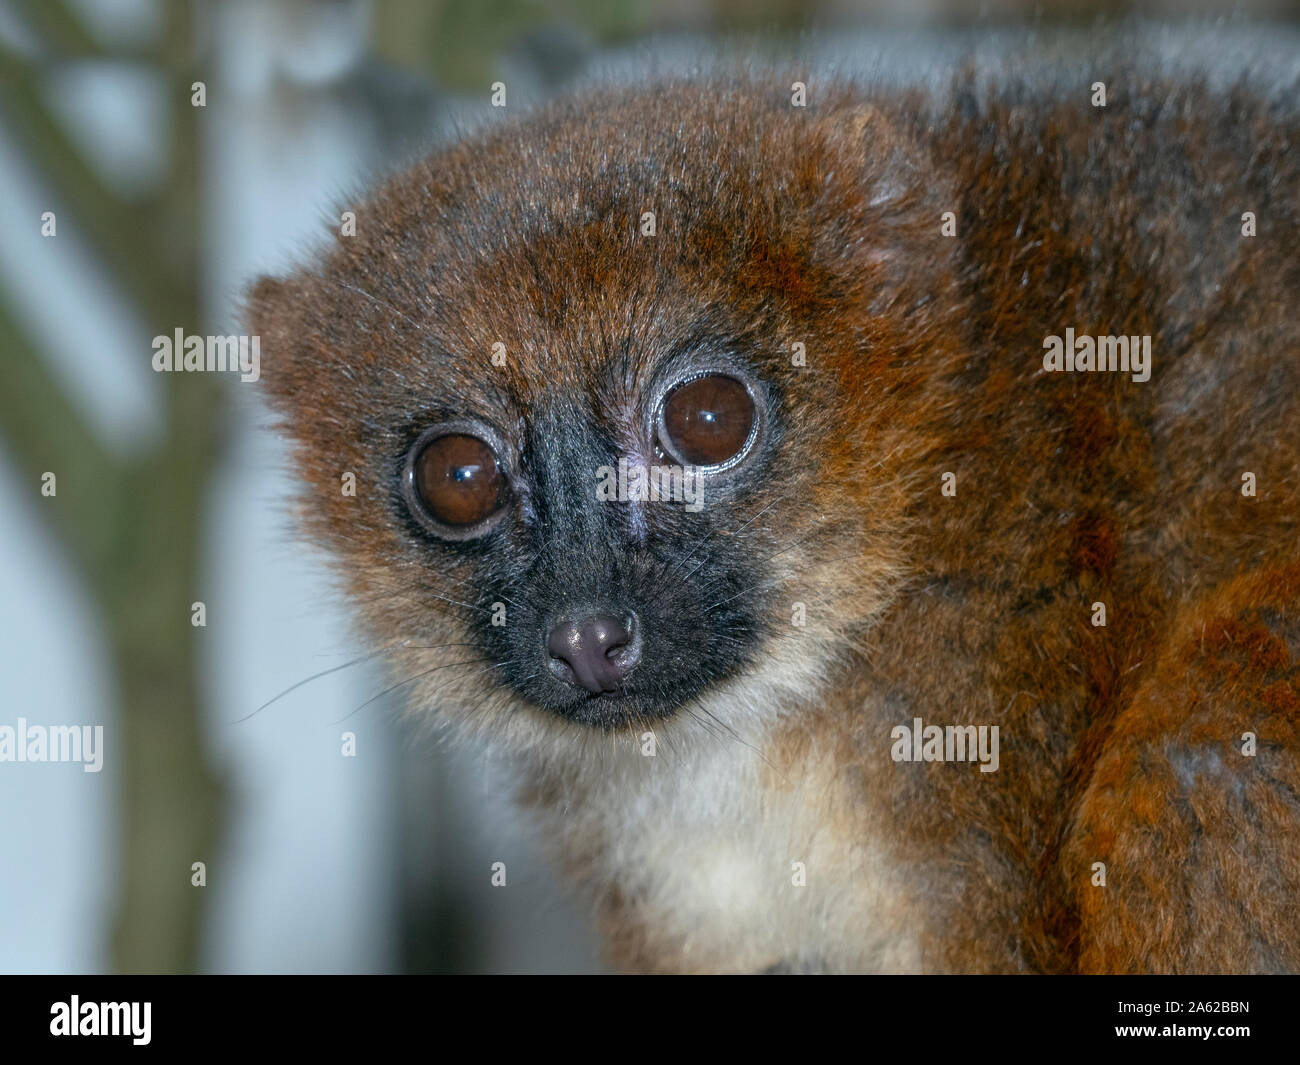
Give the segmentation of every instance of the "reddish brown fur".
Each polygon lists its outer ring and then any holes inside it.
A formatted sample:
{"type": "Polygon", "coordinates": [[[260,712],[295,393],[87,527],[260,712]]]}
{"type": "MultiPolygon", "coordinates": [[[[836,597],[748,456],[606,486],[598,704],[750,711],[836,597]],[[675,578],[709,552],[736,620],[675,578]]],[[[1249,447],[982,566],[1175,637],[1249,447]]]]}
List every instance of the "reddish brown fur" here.
{"type": "MultiPolygon", "coordinates": [[[[1194,85],[1148,84],[1118,77],[1108,111],[1090,108],[1083,85],[982,94],[965,85],[931,113],[921,97],[822,90],[806,112],[788,107],[783,81],[675,86],[566,106],[439,154],[388,183],[318,271],[257,289],[252,309],[269,355],[268,383],[298,442],[313,531],[346,559],[352,592],[385,638],[462,633],[465,621],[412,614],[411,601],[453,587],[460,571],[432,573],[389,515],[392,437],[370,411],[491,386],[528,399],[591,391],[610,352],[625,352],[627,392],[597,397],[611,411],[630,403],[644,362],[710,315],[747,339],[789,408],[788,468],[744,514],[786,494],[756,546],[804,544],[781,563],[779,606],[803,599],[830,627],[804,637],[836,645],[825,693],[784,717],[764,741],[769,795],[836,790],[821,816],[830,831],[852,840],[866,821],[890,825],[881,855],[910,885],[896,912],[916,929],[922,968],[967,971],[1210,971],[1300,969],[1295,920],[1300,897],[1300,572],[1296,559],[1300,474],[1296,118],[1243,89],[1226,98],[1194,85]],[[1001,726],[1002,769],[986,776],[965,765],[892,763],[888,730],[916,716],[939,723],[1001,726]],[[1153,379],[1137,384],[1123,374],[1042,374],[1042,339],[1070,325],[1081,333],[1153,336],[1153,379]],[[513,355],[503,379],[485,385],[481,366],[496,339],[513,355]],[[434,370],[422,339],[427,328],[458,361],[434,370]],[[339,470],[362,475],[358,500],[338,496],[339,470]],[[637,237],[640,210],[658,211],[659,237],[637,237]],[[1259,237],[1240,237],[1241,211],[1259,213],[1259,237]],[[958,240],[939,236],[939,215],[957,212],[958,240]],[[791,341],[807,343],[808,369],[789,366],[791,341]],[[1242,472],[1257,474],[1258,497],[1240,494],[1242,472]],[[939,493],[944,471],[957,474],[956,498],[939,493]],[[1107,887],[1091,886],[1093,862],[1107,864],[1107,887]],[[1258,756],[1240,754],[1246,731],[1259,735],[1258,756]],[[1107,626],[1091,625],[1092,603],[1106,604],[1107,626]]],[[[635,970],[753,967],[742,943],[730,961],[667,929],[633,887],[595,884],[615,961],[635,970]]],[[[553,758],[532,771],[531,800],[543,808],[578,807],[594,785],[553,758]]],[[[571,839],[566,858],[579,877],[598,882],[604,836],[571,839]]]]}

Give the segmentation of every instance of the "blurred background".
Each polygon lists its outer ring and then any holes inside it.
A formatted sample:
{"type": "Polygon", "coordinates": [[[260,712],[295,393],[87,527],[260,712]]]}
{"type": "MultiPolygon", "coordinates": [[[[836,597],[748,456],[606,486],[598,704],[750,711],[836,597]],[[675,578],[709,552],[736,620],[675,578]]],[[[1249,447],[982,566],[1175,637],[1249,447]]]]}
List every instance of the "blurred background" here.
{"type": "Polygon", "coordinates": [[[215,972],[600,971],[599,952],[583,916],[559,887],[525,818],[510,808],[510,775],[482,751],[446,749],[400,719],[377,670],[347,664],[365,652],[319,558],[297,541],[287,515],[293,480],[254,385],[227,375],[152,373],[152,337],[241,333],[240,294],[257,274],[284,270],[337,226],[347,194],[455,131],[503,117],[488,104],[492,82],[507,83],[509,116],[585,78],[706,61],[720,51],[782,55],[794,49],[844,65],[876,52],[901,70],[929,61],[966,34],[1057,22],[1087,28],[1100,16],[1196,14],[1295,25],[1297,6],[1281,0],[1231,4],[913,0],[794,2],[790,0],[434,0],[0,0],[0,654],[4,675],[0,724],[104,725],[106,758],[99,774],[74,764],[0,763],[0,972],[197,971],[215,972]],[[341,665],[252,715],[279,691],[341,665]],[[491,886],[492,863],[506,863],[507,886],[491,886]],[[206,886],[192,885],[193,862],[206,864],[206,886]],[[41,495],[44,473],[56,473],[57,494],[41,495]],[[343,731],[356,733],[356,755],[343,754],[343,731]],[[193,83],[202,81],[206,106],[192,106],[193,83]],[[206,625],[190,623],[202,601],[206,625]]]}

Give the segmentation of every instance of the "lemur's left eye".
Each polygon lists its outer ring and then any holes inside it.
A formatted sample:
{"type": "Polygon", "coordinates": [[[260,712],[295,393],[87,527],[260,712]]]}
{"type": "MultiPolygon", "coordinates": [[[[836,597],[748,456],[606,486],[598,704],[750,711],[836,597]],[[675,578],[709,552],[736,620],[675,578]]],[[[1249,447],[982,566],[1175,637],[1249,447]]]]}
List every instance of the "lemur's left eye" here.
{"type": "Polygon", "coordinates": [[[421,498],[439,520],[453,526],[473,525],[490,516],[498,508],[504,485],[495,455],[486,443],[472,436],[456,434],[441,437],[428,444],[416,460],[416,482],[421,498]]]}
{"type": "Polygon", "coordinates": [[[756,417],[754,402],[747,388],[736,378],[720,374],[712,374],[686,381],[672,390],[663,401],[660,417],[660,436],[665,447],[681,464],[695,466],[717,466],[737,457],[750,442],[756,417]]]}
{"type": "Polygon", "coordinates": [[[445,539],[464,539],[482,534],[502,512],[509,496],[507,480],[493,445],[475,433],[474,427],[449,426],[429,431],[414,447],[408,460],[406,483],[408,504],[416,517],[445,539]]]}

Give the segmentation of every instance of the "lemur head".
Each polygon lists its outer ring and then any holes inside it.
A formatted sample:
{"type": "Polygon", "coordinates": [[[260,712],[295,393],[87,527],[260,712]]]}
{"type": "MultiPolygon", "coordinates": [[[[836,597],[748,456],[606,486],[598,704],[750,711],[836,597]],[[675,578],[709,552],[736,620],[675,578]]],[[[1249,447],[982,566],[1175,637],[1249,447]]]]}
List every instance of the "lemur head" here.
{"type": "Polygon", "coordinates": [[[806,695],[887,601],[901,568],[910,446],[920,432],[915,410],[944,321],[937,311],[952,284],[939,231],[943,200],[898,122],[841,94],[810,108],[792,106],[784,81],[671,84],[576,98],[441,151],[386,183],[356,210],[355,235],[340,236],[318,264],[282,281],[262,280],[251,295],[252,327],[262,338],[267,386],[293,440],[308,530],[333,551],[374,634],[386,645],[429,649],[400,659],[415,701],[611,729],[673,717],[725,689],[806,695]],[[355,496],[340,487],[354,473],[355,496]]]}

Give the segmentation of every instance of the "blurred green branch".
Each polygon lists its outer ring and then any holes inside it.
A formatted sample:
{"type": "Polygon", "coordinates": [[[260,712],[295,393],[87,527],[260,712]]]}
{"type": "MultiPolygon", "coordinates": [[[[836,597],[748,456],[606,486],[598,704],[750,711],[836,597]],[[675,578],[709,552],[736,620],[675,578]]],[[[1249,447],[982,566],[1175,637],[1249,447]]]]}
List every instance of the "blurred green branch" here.
{"type": "MultiPolygon", "coordinates": [[[[221,789],[208,760],[201,733],[196,641],[205,630],[190,627],[190,602],[198,600],[203,499],[220,444],[219,387],[205,374],[168,375],[164,382],[163,438],[147,453],[117,460],[101,446],[5,303],[0,300],[0,350],[7,359],[6,388],[0,390],[0,434],[36,495],[43,471],[57,474],[58,493],[39,508],[95,601],[116,669],[121,731],[110,735],[110,756],[121,760],[124,855],[112,942],[114,966],[123,971],[175,972],[195,969],[204,890],[190,885],[191,862],[212,862],[218,838],[221,789]]],[[[166,28],[152,63],[166,73],[171,105],[169,174],[159,195],[128,202],[110,189],[57,122],[42,98],[40,73],[11,58],[0,57],[0,116],[29,161],[71,211],[73,225],[88,237],[100,266],[147,322],[165,334],[177,327],[199,335],[198,165],[197,124],[204,112],[188,105],[193,35],[188,4],[165,4],[166,28]]],[[[62,2],[25,5],[31,29],[47,36],[51,50],[98,54],[90,36],[62,2]]]]}
{"type": "Polygon", "coordinates": [[[0,54],[0,79],[6,87],[0,99],[0,115],[11,132],[17,136],[30,158],[38,159],[43,177],[52,184],[59,197],[70,204],[77,217],[78,228],[94,242],[110,276],[119,281],[150,320],[175,303],[179,294],[171,290],[176,282],[171,271],[160,271],[139,254],[141,244],[147,242],[156,227],[158,203],[126,201],[111,191],[52,116],[41,95],[39,74],[26,64],[0,54]]]}
{"type": "Polygon", "coordinates": [[[85,425],[35,348],[21,331],[6,301],[0,304],[0,349],[8,353],[5,389],[0,394],[0,428],[26,483],[38,486],[45,471],[61,476],[61,493],[48,503],[55,512],[50,521],[66,552],[86,577],[103,566],[108,553],[107,531],[115,524],[114,510],[118,499],[110,488],[120,475],[93,433],[85,425]]]}
{"type": "Polygon", "coordinates": [[[97,42],[77,18],[73,16],[64,0],[19,0],[17,7],[22,19],[43,43],[60,54],[81,57],[101,56],[102,51],[97,42]]]}

